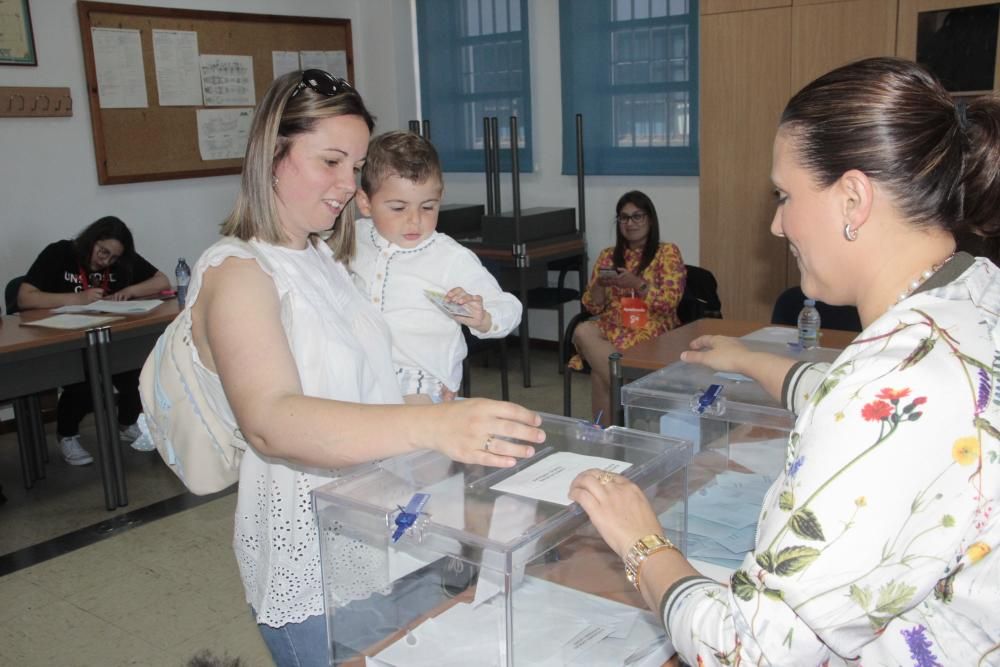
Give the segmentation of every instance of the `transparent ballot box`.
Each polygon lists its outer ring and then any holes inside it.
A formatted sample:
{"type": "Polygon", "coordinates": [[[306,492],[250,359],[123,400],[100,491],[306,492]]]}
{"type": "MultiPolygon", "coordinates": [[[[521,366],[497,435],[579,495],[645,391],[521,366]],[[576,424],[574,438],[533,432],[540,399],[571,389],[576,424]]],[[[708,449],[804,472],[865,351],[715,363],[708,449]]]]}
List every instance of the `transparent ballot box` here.
{"type": "MultiPolygon", "coordinates": [[[[321,537],[322,570],[331,664],[379,666],[558,666],[571,664],[661,666],[672,653],[660,622],[625,578],[622,562],[604,543],[581,508],[567,498],[570,483],[580,471],[590,468],[611,469],[637,482],[661,512],[686,495],[686,467],[691,455],[691,443],[620,427],[602,429],[578,420],[543,414],[546,442],[536,447],[536,455],[507,470],[455,463],[435,452],[418,452],[388,460],[327,484],[312,494],[321,537]]],[[[682,513],[670,533],[683,538],[682,513]]]]}
{"type": "MultiPolygon", "coordinates": [[[[786,465],[788,435],[794,425],[794,416],[752,379],[738,374],[716,372],[706,366],[677,362],[621,387],[626,426],[632,428],[690,441],[694,444],[694,455],[689,466],[687,506],[675,505],[659,516],[665,526],[676,525],[686,513],[687,538],[685,554],[704,574],[722,579],[739,566],[748,551],[753,549],[760,510],[769,489],[786,465]]],[[[819,348],[801,351],[783,344],[751,341],[749,347],[812,361],[832,361],[840,353],[836,350],[819,348]]]]}

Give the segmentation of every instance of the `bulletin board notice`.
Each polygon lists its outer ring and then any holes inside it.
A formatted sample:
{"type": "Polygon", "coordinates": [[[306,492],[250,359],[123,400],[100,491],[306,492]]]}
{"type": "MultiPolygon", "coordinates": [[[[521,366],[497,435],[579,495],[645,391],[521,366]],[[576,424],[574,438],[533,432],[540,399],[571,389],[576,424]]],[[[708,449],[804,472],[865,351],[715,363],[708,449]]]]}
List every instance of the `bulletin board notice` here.
{"type": "Polygon", "coordinates": [[[274,78],[287,71],[317,67],[354,81],[350,19],[345,19],[205,11],[82,1],[77,2],[87,80],[98,180],[101,185],[222,175],[239,173],[253,110],[274,78]]]}

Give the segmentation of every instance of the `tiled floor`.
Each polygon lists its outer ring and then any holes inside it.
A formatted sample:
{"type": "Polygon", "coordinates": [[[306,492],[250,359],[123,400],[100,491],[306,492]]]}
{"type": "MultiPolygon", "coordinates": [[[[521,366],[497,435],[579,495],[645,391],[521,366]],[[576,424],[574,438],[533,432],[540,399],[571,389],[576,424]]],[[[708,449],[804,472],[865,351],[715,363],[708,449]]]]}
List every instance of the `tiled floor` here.
{"type": "MultiPolygon", "coordinates": [[[[268,666],[272,663],[247,609],[231,546],[234,493],[152,522],[139,508],[179,493],[179,485],[153,455],[130,452],[128,478],[131,503],[117,521],[104,524],[109,534],[93,544],[0,577],[0,667],[58,666],[109,667],[120,665],[183,667],[194,654],[206,649],[219,656],[240,657],[243,665],[268,666]],[[132,519],[136,527],[125,526],[132,519]]],[[[0,436],[0,482],[11,502],[0,506],[0,553],[115,517],[105,510],[96,467],[77,469],[64,465],[53,447],[47,478],[26,494],[21,484],[14,435],[0,436]]],[[[562,377],[555,372],[555,352],[537,349],[532,355],[533,388],[523,389],[516,354],[511,354],[511,399],[535,410],[560,414],[562,409],[562,377]]],[[[499,397],[499,372],[473,363],[473,395],[499,397]]],[[[573,378],[573,416],[586,417],[589,411],[589,377],[577,374],[573,378]]]]}

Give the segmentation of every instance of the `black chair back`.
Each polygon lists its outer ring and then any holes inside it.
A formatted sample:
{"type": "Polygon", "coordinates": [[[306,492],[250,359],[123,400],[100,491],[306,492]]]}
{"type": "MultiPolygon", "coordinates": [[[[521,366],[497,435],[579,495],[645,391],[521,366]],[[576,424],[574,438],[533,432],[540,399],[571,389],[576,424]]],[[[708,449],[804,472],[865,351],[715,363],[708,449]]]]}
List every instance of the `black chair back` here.
{"type": "Polygon", "coordinates": [[[704,268],[692,265],[686,265],[687,273],[685,289],[677,310],[680,321],[684,324],[703,318],[722,318],[721,303],[718,293],[718,284],[712,272],[704,268]]]}
{"type": "MultiPolygon", "coordinates": [[[[832,306],[816,300],[816,307],[819,312],[822,328],[856,332],[860,332],[862,328],[858,312],[854,306],[832,306]]],[[[797,326],[797,319],[806,297],[799,286],[794,286],[787,289],[780,294],[775,303],[772,314],[771,323],[784,325],[797,326]]]]}

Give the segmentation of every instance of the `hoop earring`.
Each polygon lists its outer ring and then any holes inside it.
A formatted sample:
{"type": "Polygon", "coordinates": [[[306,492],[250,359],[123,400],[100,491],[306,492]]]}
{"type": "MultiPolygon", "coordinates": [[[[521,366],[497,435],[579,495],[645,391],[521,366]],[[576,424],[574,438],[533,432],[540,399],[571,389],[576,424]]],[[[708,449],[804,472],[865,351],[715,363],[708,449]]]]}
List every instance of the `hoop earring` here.
{"type": "Polygon", "coordinates": [[[852,230],[849,222],[844,226],[844,236],[847,241],[852,242],[857,240],[858,235],[857,230],[852,230]]]}

